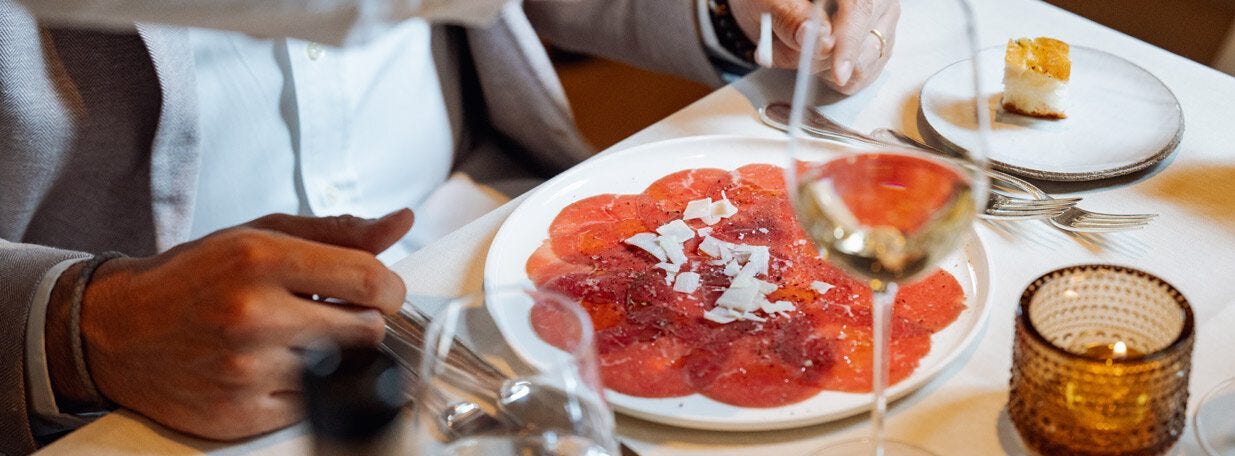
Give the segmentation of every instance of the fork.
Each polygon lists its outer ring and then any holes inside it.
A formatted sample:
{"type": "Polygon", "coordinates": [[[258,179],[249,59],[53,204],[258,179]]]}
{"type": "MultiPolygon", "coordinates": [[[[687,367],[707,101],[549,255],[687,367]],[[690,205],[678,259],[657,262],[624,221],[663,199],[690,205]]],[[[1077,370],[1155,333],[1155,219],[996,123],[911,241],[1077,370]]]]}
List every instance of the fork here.
{"type": "MultiPolygon", "coordinates": [[[[985,173],[996,183],[1003,183],[1003,186],[1025,191],[1034,195],[1035,199],[1017,197],[991,191],[986,207],[979,217],[997,220],[1025,220],[1050,218],[1059,215],[1081,199],[1076,198],[1051,199],[1042,192],[1036,193],[1024,188],[1031,185],[998,171],[986,169],[985,173]]],[[[817,112],[810,110],[803,128],[807,133],[820,138],[849,143],[857,142],[865,145],[882,146],[898,143],[894,140],[888,140],[866,135],[843,126],[817,112]]],[[[765,124],[787,132],[788,104],[774,103],[759,110],[760,118],[765,124]]]]}
{"type": "MultiPolygon", "coordinates": [[[[1050,224],[1062,230],[1074,232],[1097,233],[1123,231],[1142,228],[1155,218],[1158,214],[1114,214],[1091,211],[1074,206],[1081,198],[1067,198],[1073,202],[1060,213],[1048,219],[1050,224]]],[[[923,149],[946,153],[921,141],[891,129],[881,128],[871,133],[875,137],[890,137],[899,142],[923,149]]],[[[1043,201],[1059,201],[1063,199],[1051,197],[1032,184],[1019,178],[999,172],[1004,179],[1039,197],[1043,201]]]]}
{"type": "Polygon", "coordinates": [[[1094,212],[1072,207],[1057,216],[1048,219],[1053,226],[1067,231],[1095,233],[1122,231],[1142,228],[1155,218],[1158,214],[1113,214],[1094,212]]]}
{"type": "Polygon", "coordinates": [[[988,196],[988,200],[984,214],[984,218],[1003,220],[1026,220],[1056,217],[1061,215],[1074,207],[1079,198],[1057,199],[1030,199],[1008,196],[991,190],[988,196]]]}

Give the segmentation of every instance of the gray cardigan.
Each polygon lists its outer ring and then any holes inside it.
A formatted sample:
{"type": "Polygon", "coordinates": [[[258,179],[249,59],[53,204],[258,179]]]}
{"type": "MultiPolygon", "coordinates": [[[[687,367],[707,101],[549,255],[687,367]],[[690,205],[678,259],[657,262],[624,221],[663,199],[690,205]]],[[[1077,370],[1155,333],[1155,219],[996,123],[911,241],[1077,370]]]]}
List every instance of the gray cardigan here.
{"type": "MultiPolygon", "coordinates": [[[[37,284],[54,263],[112,249],[132,255],[154,255],[188,239],[199,159],[193,61],[184,29],[173,26],[141,24],[118,28],[114,13],[103,30],[87,23],[102,3],[123,15],[126,4],[138,12],[145,1],[45,0],[0,0],[0,454],[24,454],[34,449],[24,380],[26,321],[37,284]]],[[[496,24],[483,28],[434,27],[434,51],[461,155],[493,136],[548,169],[563,169],[588,156],[591,152],[576,130],[562,90],[539,39],[543,38],[567,49],[597,54],[715,84],[719,82],[698,37],[693,0],[578,0],[570,2],[528,0],[522,8],[508,8],[496,24]]],[[[134,12],[134,20],[149,20],[134,12]]]]}

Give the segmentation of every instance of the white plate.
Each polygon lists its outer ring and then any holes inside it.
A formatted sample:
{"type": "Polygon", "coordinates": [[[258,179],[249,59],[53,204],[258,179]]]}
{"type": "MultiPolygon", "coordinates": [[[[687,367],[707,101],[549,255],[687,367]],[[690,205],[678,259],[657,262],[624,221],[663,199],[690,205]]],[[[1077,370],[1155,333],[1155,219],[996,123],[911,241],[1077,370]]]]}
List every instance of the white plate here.
{"type": "MultiPolygon", "coordinates": [[[[730,169],[757,162],[781,163],[786,141],[730,136],[708,136],[679,139],[649,144],[611,153],[588,161],[565,172],[540,187],[515,210],[499,230],[488,253],[484,274],[486,287],[530,282],[525,271],[526,260],[547,237],[550,223],[564,207],[586,197],[607,193],[630,194],[642,192],[648,185],[667,174],[686,169],[712,167],[730,169]]],[[[746,431],[793,428],[837,419],[869,410],[871,395],[826,391],[799,403],[773,408],[747,408],[721,403],[697,394],[683,397],[654,399],[630,396],[609,390],[606,397],[617,411],[647,420],[684,427],[713,430],[746,431]]],[[[951,326],[932,336],[932,348],[913,375],[889,389],[892,398],[900,397],[923,385],[956,358],[974,341],[987,314],[988,263],[984,250],[976,235],[972,235],[961,251],[946,258],[940,265],[956,277],[964,289],[968,307],[951,326]]],[[[529,302],[519,306],[496,306],[488,308],[503,336],[518,354],[533,366],[550,347],[539,339],[529,323],[529,302]]]]}
{"type": "MultiPolygon", "coordinates": [[[[1184,126],[1182,111],[1173,93],[1156,77],[1125,59],[1099,50],[1077,46],[1071,46],[1072,69],[1069,86],[1067,118],[1058,120],[1041,119],[1004,112],[1001,107],[1004,46],[984,49],[979,55],[983,79],[988,91],[981,98],[987,100],[992,118],[989,158],[993,167],[1026,177],[1056,181],[1087,181],[1119,176],[1147,168],[1166,158],[1179,142],[1184,126]]],[[[936,134],[953,145],[969,149],[976,147],[976,122],[971,99],[970,60],[965,60],[948,66],[928,79],[920,92],[920,104],[923,117],[936,134]]]]}

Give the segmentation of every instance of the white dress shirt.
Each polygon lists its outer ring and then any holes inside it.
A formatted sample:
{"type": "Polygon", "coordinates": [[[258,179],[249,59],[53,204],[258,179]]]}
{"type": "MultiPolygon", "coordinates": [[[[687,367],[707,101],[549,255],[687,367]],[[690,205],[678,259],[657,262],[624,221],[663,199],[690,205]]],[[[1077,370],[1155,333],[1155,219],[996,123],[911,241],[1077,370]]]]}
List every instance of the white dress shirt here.
{"type": "MultiPolygon", "coordinates": [[[[191,233],[193,238],[274,212],[316,216],[349,214],[372,218],[406,206],[415,209],[448,177],[454,153],[452,131],[431,53],[428,24],[411,19],[361,47],[336,48],[293,39],[259,39],[236,33],[199,29],[189,32],[196,66],[202,161],[191,233]]],[[[396,259],[419,247],[402,241],[388,256],[396,259]]]]}

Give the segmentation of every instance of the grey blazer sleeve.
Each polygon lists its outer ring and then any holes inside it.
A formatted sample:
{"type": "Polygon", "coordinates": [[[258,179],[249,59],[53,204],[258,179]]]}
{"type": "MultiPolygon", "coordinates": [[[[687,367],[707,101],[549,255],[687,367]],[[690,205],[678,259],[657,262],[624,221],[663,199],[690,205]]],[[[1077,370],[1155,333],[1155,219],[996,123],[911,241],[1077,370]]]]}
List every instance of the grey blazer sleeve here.
{"type": "Polygon", "coordinates": [[[614,59],[652,70],[678,75],[715,86],[723,85],[716,67],[709,60],[700,33],[696,10],[697,0],[526,0],[524,6],[527,15],[538,32],[547,40],[560,48],[614,59]]]}
{"type": "Polygon", "coordinates": [[[11,455],[27,454],[35,449],[36,444],[31,431],[25,381],[25,366],[26,324],[32,299],[39,284],[48,270],[63,260],[89,256],[83,253],[24,244],[11,243],[0,239],[0,453],[11,455]]]}

